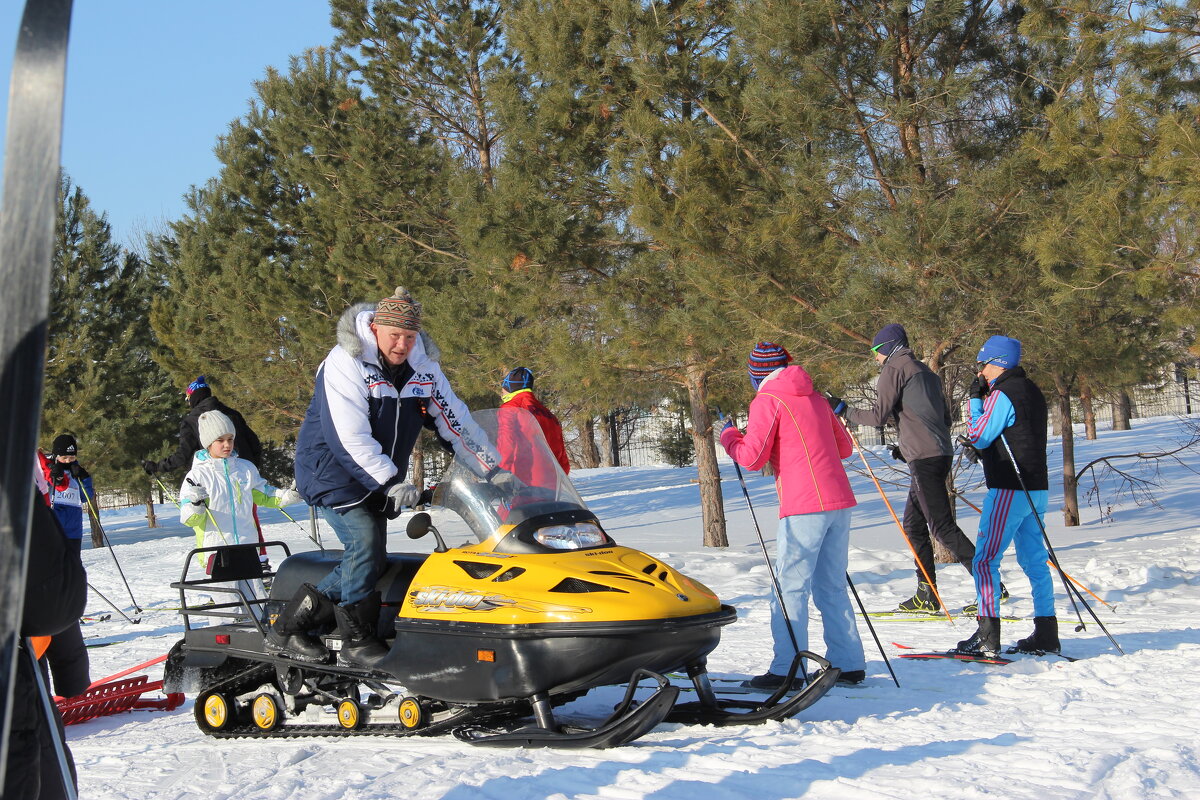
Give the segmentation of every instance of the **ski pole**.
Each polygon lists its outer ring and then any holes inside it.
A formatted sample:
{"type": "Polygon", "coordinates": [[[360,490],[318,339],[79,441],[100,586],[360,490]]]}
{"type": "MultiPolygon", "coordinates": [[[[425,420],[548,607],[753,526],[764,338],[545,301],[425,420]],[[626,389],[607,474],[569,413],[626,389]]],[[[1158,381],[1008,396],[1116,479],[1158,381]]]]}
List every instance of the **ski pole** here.
{"type": "MultiPolygon", "coordinates": [[[[114,603],[87,581],[87,585],[90,591],[96,594],[106,603],[115,610],[131,624],[138,624],[140,621],[140,617],[136,619],[132,619],[127,615],[114,603]]],[[[140,609],[139,609],[138,613],[142,613],[140,609]]]]}
{"type": "Polygon", "coordinates": [[[897,688],[900,688],[900,684],[887,655],[883,648],[864,605],[861,600],[856,588],[847,571],[846,579],[850,589],[858,605],[863,618],[866,622],[868,627],[880,653],[883,658],[897,688]]]}
{"type": "MultiPolygon", "coordinates": [[[[786,607],[779,582],[766,547],[764,538],[759,527],[741,469],[736,459],[732,459],[744,498],[747,504],[769,573],[777,600],[790,638],[796,653],[799,654],[800,650],[790,617],[786,607]]],[[[717,411],[719,418],[723,424],[726,419],[718,406],[717,411]]]]}
{"type": "MultiPolygon", "coordinates": [[[[70,800],[77,800],[78,796],[68,765],[64,741],[57,720],[46,679],[31,641],[26,639],[26,648],[32,663],[32,668],[43,708],[46,724],[56,757],[57,764],[64,791],[64,796],[70,800]]],[[[21,765],[28,769],[28,765],[21,765]]]]}
{"type": "Polygon", "coordinates": [[[941,598],[934,581],[917,555],[915,548],[912,543],[900,520],[868,462],[860,444],[847,422],[839,417],[844,428],[859,454],[860,458],[896,524],[914,556],[917,565],[938,602],[943,613],[950,622],[955,625],[953,618],[941,598]]]}
{"type": "MultiPolygon", "coordinates": [[[[1101,598],[1084,584],[1076,578],[1063,570],[1059,567],[1063,574],[1068,579],[1084,590],[1098,601],[1115,612],[1116,607],[1101,598]]],[[[963,502],[978,513],[982,514],[982,509],[976,506],[964,497],[961,492],[956,491],[954,494],[955,498],[963,502]]],[[[1053,561],[1047,560],[1047,564],[1054,566],[1053,561]]]]}
{"type": "Polygon", "coordinates": [[[110,540],[100,520],[98,511],[82,481],[76,477],[88,507],[101,533],[102,538],[105,542],[130,597],[136,613],[142,613],[142,609],[136,601],[110,540]]]}
{"type": "Polygon", "coordinates": [[[1081,593],[1067,580],[1065,571],[1061,567],[1048,536],[1046,529],[1037,510],[1031,495],[1025,484],[1018,465],[1005,437],[1002,432],[999,438],[1003,448],[1017,475],[1018,481],[1030,507],[1033,516],[1039,528],[1048,552],[1050,561],[1059,573],[1068,596],[1071,600],[1080,623],[1076,630],[1086,630],[1086,625],[1083,620],[1075,599],[1077,597],[1114,646],[1122,655],[1126,654],[1092,608],[1083,597],[1081,593]]]}
{"type": "Polygon", "coordinates": [[[156,475],[155,480],[156,482],[164,493],[178,509],[180,505],[177,498],[173,494],[160,479],[156,475]]]}
{"type": "MultiPolygon", "coordinates": [[[[1058,567],[1061,572],[1073,583],[1085,591],[1095,599],[1109,608],[1115,613],[1116,607],[1102,599],[1084,584],[1076,578],[1058,567]]],[[[1047,564],[1054,565],[1048,558],[1047,564]]]]}
{"type": "MultiPolygon", "coordinates": [[[[278,510],[288,519],[303,531],[304,529],[300,523],[281,507],[278,510]]],[[[305,533],[309,538],[316,543],[323,553],[325,549],[319,538],[315,538],[314,535],[305,533]]]]}

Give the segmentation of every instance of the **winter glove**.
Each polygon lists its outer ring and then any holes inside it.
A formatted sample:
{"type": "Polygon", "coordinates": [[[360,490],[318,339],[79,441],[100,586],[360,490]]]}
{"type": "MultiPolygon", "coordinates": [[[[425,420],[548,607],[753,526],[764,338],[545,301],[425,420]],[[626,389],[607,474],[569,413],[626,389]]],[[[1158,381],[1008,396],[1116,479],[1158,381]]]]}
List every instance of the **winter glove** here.
{"type": "Polygon", "coordinates": [[[74,477],[78,478],[83,471],[81,466],[78,461],[76,461],[66,465],[67,471],[69,471],[74,477]]]}
{"type": "Polygon", "coordinates": [[[970,440],[961,434],[956,440],[962,445],[963,454],[971,464],[977,464],[980,459],[980,450],[974,446],[970,440]]]}
{"type": "Polygon", "coordinates": [[[61,462],[55,461],[51,467],[50,473],[51,481],[54,485],[60,483],[68,466],[61,462]]]}
{"type": "Polygon", "coordinates": [[[846,403],[839,397],[835,396],[830,393],[826,392],[825,396],[834,414],[839,416],[845,412],[846,408],[846,403]]]}
{"type": "Polygon", "coordinates": [[[989,393],[990,387],[987,379],[979,375],[976,375],[969,387],[969,396],[974,399],[978,399],[982,400],[989,393]]]}
{"type": "Polygon", "coordinates": [[[158,465],[156,461],[148,460],[142,460],[141,465],[147,474],[154,475],[158,470],[158,465]]]}
{"type": "Polygon", "coordinates": [[[276,496],[280,508],[294,504],[300,501],[301,497],[295,489],[288,488],[279,490],[276,496]]]}
{"type": "Polygon", "coordinates": [[[410,507],[415,506],[421,494],[415,485],[407,483],[399,483],[392,486],[387,490],[385,511],[393,519],[400,514],[403,507],[410,507]]]}
{"type": "Polygon", "coordinates": [[[489,483],[508,494],[515,494],[526,485],[512,473],[506,470],[496,467],[489,472],[486,478],[489,483]]]}
{"type": "Polygon", "coordinates": [[[202,496],[188,501],[193,505],[198,507],[198,512],[200,507],[207,507],[208,503],[208,496],[202,496]]]}
{"type": "Polygon", "coordinates": [[[895,460],[899,461],[903,463],[907,463],[906,459],[903,455],[898,444],[891,444],[890,449],[891,457],[895,460]]]}

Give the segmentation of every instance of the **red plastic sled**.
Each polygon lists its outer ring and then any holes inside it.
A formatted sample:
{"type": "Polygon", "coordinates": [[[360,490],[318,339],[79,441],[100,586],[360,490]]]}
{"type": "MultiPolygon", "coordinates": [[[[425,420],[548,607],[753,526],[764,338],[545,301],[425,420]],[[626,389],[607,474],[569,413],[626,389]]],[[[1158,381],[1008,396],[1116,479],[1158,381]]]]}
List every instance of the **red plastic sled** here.
{"type": "Polygon", "coordinates": [[[151,682],[146,675],[120,680],[131,673],[164,662],[168,656],[164,655],[152,660],[94,682],[83,694],[70,698],[55,698],[65,726],[96,718],[138,709],[153,709],[170,711],[180,706],[184,701],[184,693],[169,693],[163,699],[141,699],[143,694],[154,691],[162,691],[163,680],[151,682]]]}

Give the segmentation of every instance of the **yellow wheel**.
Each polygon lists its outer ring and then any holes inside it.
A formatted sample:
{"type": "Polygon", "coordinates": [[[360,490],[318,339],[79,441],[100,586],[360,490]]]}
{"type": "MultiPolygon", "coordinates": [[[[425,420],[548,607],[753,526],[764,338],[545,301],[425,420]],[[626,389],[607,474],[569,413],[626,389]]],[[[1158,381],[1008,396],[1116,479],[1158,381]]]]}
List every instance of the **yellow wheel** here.
{"type": "Polygon", "coordinates": [[[338,703],[337,708],[337,718],[338,722],[344,729],[351,730],[355,730],[361,727],[365,721],[365,714],[359,702],[351,698],[345,698],[338,703]]]}
{"type": "Polygon", "coordinates": [[[195,718],[199,727],[207,732],[213,732],[225,730],[229,725],[233,716],[228,698],[223,694],[216,692],[202,694],[197,698],[194,709],[195,718]]]}
{"type": "Polygon", "coordinates": [[[402,726],[410,730],[414,730],[421,727],[426,723],[425,712],[417,699],[412,697],[406,697],[401,700],[399,707],[399,720],[402,726]]]}
{"type": "Polygon", "coordinates": [[[251,717],[254,724],[258,729],[265,732],[275,729],[282,720],[283,714],[278,702],[273,695],[264,693],[259,695],[254,699],[251,709],[251,717]]]}

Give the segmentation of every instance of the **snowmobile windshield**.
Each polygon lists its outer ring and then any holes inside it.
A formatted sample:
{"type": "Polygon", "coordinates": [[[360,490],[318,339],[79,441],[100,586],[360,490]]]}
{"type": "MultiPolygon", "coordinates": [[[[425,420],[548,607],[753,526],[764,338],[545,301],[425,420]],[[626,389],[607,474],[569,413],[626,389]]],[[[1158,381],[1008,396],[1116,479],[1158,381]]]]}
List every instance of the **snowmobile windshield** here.
{"type": "Polygon", "coordinates": [[[585,549],[611,543],[562,469],[547,443],[538,420],[528,411],[519,407],[472,411],[471,416],[500,454],[499,468],[489,477],[479,475],[479,462],[473,458],[466,460],[457,455],[442,476],[433,493],[433,503],[454,512],[464,520],[481,543],[489,539],[502,529],[511,530],[513,542],[497,551],[532,552],[585,549]]]}

